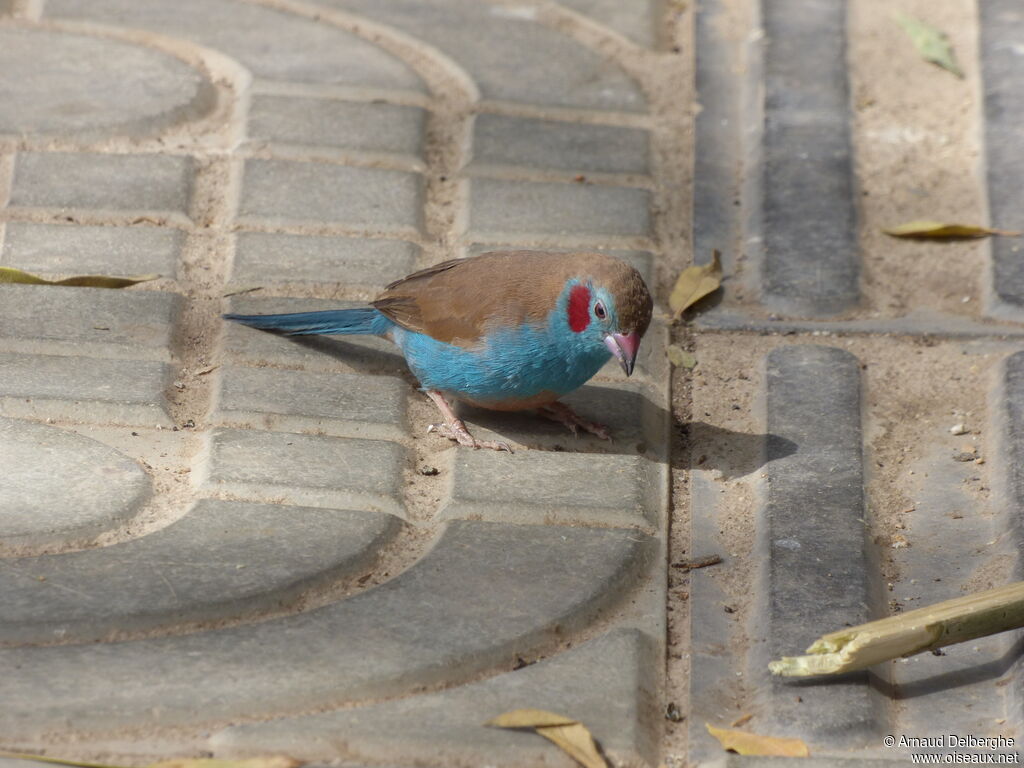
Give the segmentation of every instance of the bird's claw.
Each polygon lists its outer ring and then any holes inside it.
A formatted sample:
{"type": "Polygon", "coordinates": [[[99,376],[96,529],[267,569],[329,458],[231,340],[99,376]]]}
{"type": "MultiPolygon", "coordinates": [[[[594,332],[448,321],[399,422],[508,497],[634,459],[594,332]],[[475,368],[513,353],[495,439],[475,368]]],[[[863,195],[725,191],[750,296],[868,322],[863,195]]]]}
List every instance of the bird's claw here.
{"type": "Polygon", "coordinates": [[[480,440],[472,436],[461,421],[450,424],[446,423],[440,423],[430,424],[427,429],[428,432],[435,432],[439,435],[455,441],[460,445],[477,449],[484,448],[512,453],[512,449],[506,442],[480,440]]]}
{"type": "Polygon", "coordinates": [[[548,418],[564,425],[571,431],[574,437],[578,437],[578,430],[581,429],[603,440],[612,441],[611,432],[607,426],[585,419],[578,414],[569,406],[560,402],[554,402],[540,409],[541,413],[548,418]]]}

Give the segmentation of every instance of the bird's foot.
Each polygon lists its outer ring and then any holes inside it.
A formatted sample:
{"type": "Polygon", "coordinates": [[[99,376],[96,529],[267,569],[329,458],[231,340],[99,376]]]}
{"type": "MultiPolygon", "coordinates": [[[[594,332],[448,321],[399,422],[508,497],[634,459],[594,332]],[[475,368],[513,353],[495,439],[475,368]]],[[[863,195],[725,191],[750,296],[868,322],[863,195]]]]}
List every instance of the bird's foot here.
{"type": "Polygon", "coordinates": [[[608,427],[602,424],[590,421],[577,414],[569,405],[556,401],[539,409],[541,414],[550,419],[564,425],[572,432],[574,436],[578,435],[578,429],[582,429],[587,432],[596,436],[601,439],[611,441],[612,437],[608,427]]]}
{"type": "Polygon", "coordinates": [[[452,440],[461,445],[477,449],[484,448],[512,453],[511,447],[506,442],[479,440],[471,435],[461,420],[457,419],[450,423],[438,423],[429,425],[427,431],[432,432],[452,440]]]}
{"type": "Polygon", "coordinates": [[[444,416],[446,422],[438,424],[431,424],[428,428],[427,432],[435,432],[464,446],[476,449],[484,448],[502,451],[513,452],[510,446],[503,442],[478,440],[471,435],[462,420],[457,417],[445,398],[440,392],[427,389],[426,393],[437,406],[444,416]]]}

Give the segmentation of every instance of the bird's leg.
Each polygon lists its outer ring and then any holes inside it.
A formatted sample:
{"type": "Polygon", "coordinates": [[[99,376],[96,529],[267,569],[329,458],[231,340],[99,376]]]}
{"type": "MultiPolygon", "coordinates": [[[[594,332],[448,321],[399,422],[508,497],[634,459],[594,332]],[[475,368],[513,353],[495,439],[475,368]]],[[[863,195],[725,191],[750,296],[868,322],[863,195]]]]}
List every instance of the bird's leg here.
{"type": "Polygon", "coordinates": [[[577,435],[578,427],[602,439],[611,441],[611,435],[608,427],[604,425],[584,419],[567,404],[556,401],[540,408],[540,413],[551,420],[561,423],[571,430],[573,435],[577,435]]]}
{"type": "Polygon", "coordinates": [[[478,440],[469,433],[463,421],[457,417],[449,404],[441,393],[435,390],[425,390],[427,395],[441,411],[445,420],[443,424],[431,424],[428,428],[428,432],[435,432],[442,436],[455,441],[461,445],[476,449],[485,448],[496,450],[502,450],[512,453],[512,449],[508,444],[503,442],[478,440]]]}

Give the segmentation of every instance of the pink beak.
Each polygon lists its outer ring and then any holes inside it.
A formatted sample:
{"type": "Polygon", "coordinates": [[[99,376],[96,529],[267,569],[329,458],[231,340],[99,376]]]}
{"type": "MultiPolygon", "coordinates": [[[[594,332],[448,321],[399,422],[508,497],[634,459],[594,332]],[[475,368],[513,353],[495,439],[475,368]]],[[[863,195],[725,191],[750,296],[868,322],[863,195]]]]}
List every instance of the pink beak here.
{"type": "Polygon", "coordinates": [[[641,339],[635,331],[625,334],[614,333],[604,336],[604,342],[611,353],[619,362],[626,375],[630,376],[633,370],[641,339]]]}

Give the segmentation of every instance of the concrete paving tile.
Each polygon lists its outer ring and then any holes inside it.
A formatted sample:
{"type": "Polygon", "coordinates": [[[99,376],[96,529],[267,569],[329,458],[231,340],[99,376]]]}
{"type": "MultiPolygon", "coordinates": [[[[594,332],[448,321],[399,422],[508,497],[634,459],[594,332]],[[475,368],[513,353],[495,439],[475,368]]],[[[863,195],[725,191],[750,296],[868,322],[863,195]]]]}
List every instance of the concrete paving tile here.
{"type": "Polygon", "coordinates": [[[591,382],[560,399],[583,417],[604,425],[610,429],[612,441],[605,441],[581,431],[575,437],[568,428],[533,411],[517,412],[496,412],[459,404],[456,409],[482,437],[486,433],[489,439],[511,438],[543,451],[574,453],[580,451],[661,457],[668,414],[656,392],[648,388],[630,383],[591,382]]]}
{"type": "Polygon", "coordinates": [[[73,418],[87,421],[100,420],[123,424],[143,424],[149,426],[172,426],[165,408],[164,388],[170,374],[168,366],[159,362],[134,360],[130,361],[67,356],[0,353],[0,407],[6,415],[33,418],[73,418]]]}
{"type": "Polygon", "coordinates": [[[213,87],[198,71],[166,53],[110,39],[54,31],[19,28],[0,30],[0,71],[5,73],[5,108],[0,116],[0,133],[19,135],[45,134],[80,135],[93,133],[134,134],[152,132],[183,118],[198,116],[213,105],[213,87]],[[123,72],[132,72],[132,78],[124,79],[123,72]]]}
{"type": "Polygon", "coordinates": [[[865,673],[849,675],[827,687],[804,686],[779,679],[767,679],[766,662],[808,646],[817,636],[816,628],[860,623],[868,620],[869,586],[861,421],[860,362],[846,350],[819,346],[792,346],[772,350],[767,359],[766,408],[769,439],[767,445],[767,496],[764,511],[766,577],[761,585],[766,611],[758,635],[765,639],[755,654],[764,664],[754,664],[762,697],[772,702],[768,716],[776,732],[849,749],[877,745],[880,711],[865,673]],[[783,440],[797,445],[794,453],[783,440]]]}
{"type": "Polygon", "coordinates": [[[845,56],[836,53],[845,51],[845,9],[827,4],[809,5],[798,0],[783,0],[763,5],[765,42],[763,159],[761,181],[764,251],[763,301],[776,310],[801,315],[825,315],[838,313],[855,305],[859,297],[859,259],[850,131],[849,92],[845,56]]]}
{"type": "Polygon", "coordinates": [[[660,665],[656,643],[637,630],[615,630],[534,664],[468,685],[398,701],[301,717],[230,727],[210,737],[215,755],[284,753],[310,759],[331,759],[346,753],[374,761],[413,761],[428,765],[448,766],[473,764],[516,767],[528,765],[575,766],[575,762],[541,737],[522,731],[483,727],[484,721],[517,708],[537,708],[571,715],[589,728],[605,752],[619,764],[656,764],[661,719],[656,669],[660,665]]]}
{"type": "Polygon", "coordinates": [[[569,453],[551,454],[543,451],[531,450],[517,453],[512,461],[503,452],[461,451],[455,453],[451,497],[438,513],[443,519],[462,518],[514,522],[530,522],[645,527],[657,524],[666,481],[661,466],[640,456],[569,453]]]}
{"type": "Polygon", "coordinates": [[[234,0],[181,0],[172,4],[126,0],[55,0],[46,7],[46,17],[76,19],[149,30],[165,35],[180,37],[222,52],[238,60],[258,77],[292,82],[425,90],[421,80],[408,66],[369,42],[338,28],[267,7],[234,0]]]}
{"type": "Polygon", "coordinates": [[[629,3],[622,3],[617,0],[560,0],[559,4],[585,16],[645,47],[654,48],[658,44],[657,32],[661,24],[662,5],[656,0],[641,0],[629,3]]]}
{"type": "MultiPolygon", "coordinates": [[[[992,226],[1010,230],[1024,230],[1023,200],[1020,180],[1024,175],[1024,160],[1017,149],[1024,134],[1021,129],[1024,119],[1024,110],[1019,97],[1019,84],[1024,76],[1024,65],[1015,47],[1024,33],[1024,17],[1018,4],[1008,0],[995,0],[979,6],[981,66],[984,89],[984,123],[988,204],[992,226]]],[[[1024,271],[1022,267],[1021,244],[1014,238],[994,238],[991,244],[992,264],[991,282],[992,304],[987,310],[997,315],[1010,313],[1018,321],[1024,304],[1024,271]]]]}
{"type": "Polygon", "coordinates": [[[740,163],[742,130],[753,131],[754,127],[741,115],[744,101],[742,97],[743,83],[736,73],[735,64],[743,54],[743,43],[729,32],[730,7],[727,0],[710,0],[699,6],[695,14],[695,36],[698,42],[695,52],[694,77],[701,108],[694,119],[694,145],[692,191],[693,260],[698,264],[710,263],[714,249],[719,249],[725,272],[746,283],[752,279],[736,269],[735,261],[741,240],[744,218],[741,206],[741,179],[736,170],[740,163]]]}
{"type": "Polygon", "coordinates": [[[243,190],[239,213],[242,218],[271,221],[302,221],[345,224],[363,229],[393,231],[411,231],[419,228],[422,180],[417,175],[398,171],[304,162],[253,159],[246,162],[243,190]]]}
{"type": "Polygon", "coordinates": [[[406,400],[410,390],[406,382],[394,377],[227,366],[222,368],[220,397],[216,417],[219,423],[242,427],[293,432],[308,431],[337,436],[399,439],[405,434],[406,416],[406,400]]]}
{"type": "Polygon", "coordinates": [[[9,221],[0,251],[0,263],[35,273],[67,275],[102,274],[121,276],[152,274],[174,277],[185,234],[179,230],[143,227],[73,226],[9,221]]]}
{"type": "Polygon", "coordinates": [[[321,147],[330,147],[367,152],[384,152],[419,157],[422,153],[425,113],[422,108],[371,102],[348,102],[340,100],[271,95],[255,95],[250,108],[248,135],[253,140],[321,147]]]}
{"type": "Polygon", "coordinates": [[[5,696],[0,699],[0,732],[30,735],[56,730],[94,731],[159,723],[163,726],[239,717],[276,715],[333,705],[352,699],[398,695],[441,683],[455,685],[497,665],[514,665],[517,656],[529,657],[571,636],[620,601],[637,584],[654,554],[653,542],[636,531],[514,525],[454,521],[422,560],[390,582],[311,612],[216,631],[119,643],[0,649],[0,664],[5,670],[5,696]],[[198,704],[197,691],[217,692],[198,704]]]}
{"type": "Polygon", "coordinates": [[[592,125],[484,113],[476,117],[474,128],[472,169],[475,164],[516,166],[584,172],[629,173],[645,174],[649,169],[649,135],[647,131],[629,127],[592,125]]]}
{"type": "Polygon", "coordinates": [[[363,285],[379,288],[414,271],[418,247],[405,241],[358,238],[309,236],[255,232],[242,232],[237,235],[234,265],[229,288],[258,286],[270,283],[337,283],[342,286],[363,285]]]}
{"type": "Polygon", "coordinates": [[[427,4],[409,0],[381,3],[376,0],[326,0],[326,4],[393,26],[437,48],[455,61],[477,85],[483,98],[529,103],[606,110],[645,111],[645,100],[637,84],[616,65],[566,36],[535,22],[537,12],[530,8],[483,4],[470,0],[444,0],[427,4]]]}
{"type": "Polygon", "coordinates": [[[173,213],[188,214],[191,189],[192,164],[188,158],[155,154],[123,155],[58,152],[22,152],[16,158],[10,201],[11,206],[173,213]]]}
{"type": "Polygon", "coordinates": [[[65,351],[71,354],[88,354],[161,360],[168,359],[172,325],[179,300],[175,294],[161,292],[33,285],[0,285],[0,348],[21,351],[65,351]]]}
{"type": "Polygon", "coordinates": [[[346,508],[402,514],[401,494],[405,459],[402,447],[393,442],[223,428],[213,431],[208,489],[215,492],[274,502],[336,508],[346,508]]]}
{"type": "MultiPolygon", "coordinates": [[[[150,480],[139,464],[130,458],[94,440],[49,425],[0,418],[0,455],[4,469],[3,492],[0,496],[0,544],[8,548],[24,545],[40,547],[92,538],[136,514],[152,495],[150,480]]],[[[0,580],[17,572],[25,560],[20,560],[8,569],[0,564],[0,580]]],[[[4,598],[5,616],[12,604],[4,598]]]]}
{"type": "Polygon", "coordinates": [[[489,241],[516,233],[591,235],[647,236],[650,232],[649,193],[643,189],[563,183],[546,183],[474,178],[470,184],[470,236],[485,236],[489,241]]]}
{"type": "Polygon", "coordinates": [[[376,513],[203,500],[176,523],[143,537],[112,546],[64,554],[22,558],[0,570],[0,596],[6,617],[0,630],[0,645],[14,645],[65,642],[95,642],[133,632],[196,622],[216,622],[286,605],[307,589],[371,570],[379,549],[393,537],[400,525],[397,518],[376,513]]]}

